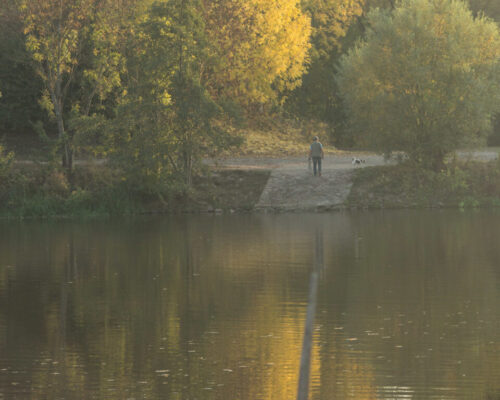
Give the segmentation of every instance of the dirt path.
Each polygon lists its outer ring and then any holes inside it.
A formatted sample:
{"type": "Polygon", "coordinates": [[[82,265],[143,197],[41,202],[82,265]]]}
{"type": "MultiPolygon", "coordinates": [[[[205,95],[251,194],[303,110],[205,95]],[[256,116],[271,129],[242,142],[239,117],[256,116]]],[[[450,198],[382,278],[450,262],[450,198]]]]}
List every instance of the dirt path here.
{"type": "Polygon", "coordinates": [[[384,159],[380,156],[373,155],[361,156],[366,162],[360,165],[352,165],[352,155],[326,155],[323,161],[322,177],[314,177],[308,166],[307,157],[295,157],[283,159],[265,158],[249,158],[227,159],[221,162],[220,166],[231,168],[253,169],[260,168],[273,170],[256,206],[256,210],[267,211],[319,211],[335,209],[343,205],[349,194],[352,184],[352,174],[355,169],[364,167],[384,164],[384,159]]]}

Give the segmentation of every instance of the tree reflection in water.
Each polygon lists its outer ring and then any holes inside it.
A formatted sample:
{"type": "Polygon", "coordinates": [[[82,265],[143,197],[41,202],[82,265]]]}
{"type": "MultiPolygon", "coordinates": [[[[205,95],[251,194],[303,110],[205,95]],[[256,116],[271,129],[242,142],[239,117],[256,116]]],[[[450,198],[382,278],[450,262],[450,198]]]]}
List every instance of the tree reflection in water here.
{"type": "Polygon", "coordinates": [[[192,216],[80,222],[56,221],[5,222],[0,225],[0,397],[108,399],[140,398],[161,399],[290,399],[296,396],[299,364],[315,233],[319,228],[324,234],[324,264],[319,283],[311,368],[311,399],[494,398],[500,394],[499,250],[500,216],[497,212],[403,211],[292,215],[192,216]]]}

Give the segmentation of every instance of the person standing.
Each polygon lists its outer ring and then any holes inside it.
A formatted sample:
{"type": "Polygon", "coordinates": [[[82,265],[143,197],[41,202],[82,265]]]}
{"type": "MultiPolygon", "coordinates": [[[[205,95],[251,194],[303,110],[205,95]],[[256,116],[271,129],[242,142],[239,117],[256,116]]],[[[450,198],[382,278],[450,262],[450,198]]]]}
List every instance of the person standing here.
{"type": "Polygon", "coordinates": [[[321,176],[322,166],[322,160],[324,157],[323,147],[321,143],[319,141],[318,136],[314,136],[313,141],[313,142],[310,146],[309,159],[312,159],[313,163],[313,170],[314,176],[316,176],[318,172],[319,176],[321,176]]]}

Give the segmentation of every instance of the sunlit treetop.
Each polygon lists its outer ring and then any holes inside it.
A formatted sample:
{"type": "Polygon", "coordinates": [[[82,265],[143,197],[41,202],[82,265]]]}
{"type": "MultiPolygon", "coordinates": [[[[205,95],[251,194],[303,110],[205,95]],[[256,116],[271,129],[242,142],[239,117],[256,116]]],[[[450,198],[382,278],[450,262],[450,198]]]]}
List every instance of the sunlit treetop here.
{"type": "Polygon", "coordinates": [[[217,2],[205,0],[205,9],[208,35],[214,45],[215,55],[219,61],[213,72],[210,84],[215,95],[231,97],[244,104],[265,102],[275,99],[280,90],[293,88],[300,84],[302,75],[305,71],[310,45],[309,40],[311,32],[310,18],[303,13],[297,0],[279,0],[275,1],[261,0],[222,0],[217,2]]]}
{"type": "Polygon", "coordinates": [[[303,0],[303,7],[311,17],[312,25],[312,37],[313,49],[312,54],[313,58],[320,58],[330,55],[332,50],[340,48],[340,39],[346,35],[349,27],[363,12],[363,7],[366,0],[303,0]]]}

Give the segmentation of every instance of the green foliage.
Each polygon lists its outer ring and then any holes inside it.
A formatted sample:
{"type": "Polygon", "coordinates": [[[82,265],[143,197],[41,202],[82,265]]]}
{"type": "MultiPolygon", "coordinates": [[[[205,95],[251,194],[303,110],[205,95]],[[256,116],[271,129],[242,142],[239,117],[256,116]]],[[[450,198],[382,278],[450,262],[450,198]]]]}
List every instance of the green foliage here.
{"type": "Polygon", "coordinates": [[[459,202],[459,207],[460,209],[473,208],[477,208],[480,206],[480,202],[476,199],[472,197],[468,196],[467,195],[464,199],[459,202]]]}
{"type": "Polygon", "coordinates": [[[14,0],[5,0],[0,3],[0,130],[12,134],[17,134],[31,131],[31,123],[43,119],[45,115],[38,103],[38,101],[43,84],[30,63],[30,56],[26,50],[23,39],[22,24],[17,12],[14,0]]]}
{"type": "Polygon", "coordinates": [[[137,32],[135,39],[136,56],[129,58],[130,79],[127,86],[127,95],[122,99],[117,111],[117,117],[108,126],[112,133],[111,156],[123,172],[128,185],[141,191],[162,196],[170,192],[185,192],[191,184],[193,174],[200,165],[201,157],[215,152],[232,144],[230,136],[215,124],[215,117],[220,116],[222,110],[210,96],[201,80],[202,70],[210,65],[210,43],[206,40],[199,0],[173,0],[152,5],[137,32]]]}
{"type": "Polygon", "coordinates": [[[483,141],[491,128],[491,119],[500,106],[500,37],[497,24],[483,17],[474,18],[463,2],[449,0],[404,0],[392,13],[376,10],[370,12],[368,19],[370,25],[365,40],[361,42],[343,58],[340,66],[338,80],[352,125],[352,129],[360,141],[384,153],[402,149],[413,161],[428,167],[441,168],[446,154],[460,147],[483,141]]]}
{"type": "Polygon", "coordinates": [[[24,29],[26,48],[31,56],[33,64],[44,85],[40,103],[57,125],[58,141],[53,143],[62,153],[64,166],[71,172],[77,132],[68,128],[68,120],[88,116],[96,100],[103,102],[113,90],[121,85],[121,75],[124,71],[124,63],[120,50],[119,39],[122,32],[121,18],[123,14],[121,9],[117,8],[114,1],[78,0],[65,0],[57,2],[42,0],[35,2],[23,0],[19,2],[19,13],[24,29]]]}

